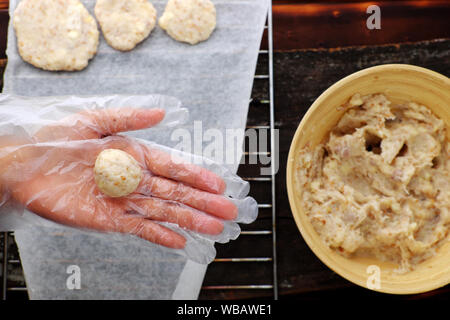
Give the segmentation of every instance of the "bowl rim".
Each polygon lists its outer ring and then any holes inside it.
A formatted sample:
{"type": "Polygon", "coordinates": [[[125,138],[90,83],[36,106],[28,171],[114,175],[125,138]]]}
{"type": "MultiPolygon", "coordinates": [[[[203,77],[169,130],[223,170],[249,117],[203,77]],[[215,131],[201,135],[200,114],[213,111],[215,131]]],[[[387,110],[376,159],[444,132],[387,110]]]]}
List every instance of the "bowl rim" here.
{"type": "Polygon", "coordinates": [[[295,167],[296,147],[301,136],[302,131],[314,111],[337,87],[341,87],[354,80],[362,76],[366,76],[370,73],[392,70],[411,70],[426,74],[440,81],[447,82],[450,86],[450,79],[441,74],[423,67],[407,64],[384,64],[363,69],[346,76],[333,84],[320,94],[316,100],[311,105],[301,120],[292,139],[287,159],[286,172],[286,184],[291,213],[303,239],[311,250],[322,263],[342,277],[351,282],[366,289],[391,294],[414,294],[427,292],[444,286],[450,283],[450,276],[434,279],[428,279],[430,280],[427,284],[410,289],[392,288],[371,289],[357,279],[350,276],[352,271],[333,264],[333,260],[318,248],[316,244],[309,235],[299,216],[303,211],[298,209],[294,200],[295,196],[294,185],[294,171],[295,167]]]}

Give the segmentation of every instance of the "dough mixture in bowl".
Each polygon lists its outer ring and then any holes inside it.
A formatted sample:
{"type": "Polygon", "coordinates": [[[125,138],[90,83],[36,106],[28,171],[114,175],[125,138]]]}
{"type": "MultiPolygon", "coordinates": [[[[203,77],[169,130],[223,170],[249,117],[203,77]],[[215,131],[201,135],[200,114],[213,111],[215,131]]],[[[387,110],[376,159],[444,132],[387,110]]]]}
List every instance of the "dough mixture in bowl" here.
{"type": "Polygon", "coordinates": [[[329,247],[348,257],[357,256],[368,256],[398,264],[396,271],[403,273],[413,270],[416,265],[435,254],[437,248],[448,240],[450,221],[450,148],[447,137],[445,124],[426,107],[413,102],[393,104],[382,94],[362,96],[356,93],[344,107],[346,111],[325,142],[314,148],[306,147],[301,150],[296,159],[296,186],[307,214],[315,230],[329,247]]]}

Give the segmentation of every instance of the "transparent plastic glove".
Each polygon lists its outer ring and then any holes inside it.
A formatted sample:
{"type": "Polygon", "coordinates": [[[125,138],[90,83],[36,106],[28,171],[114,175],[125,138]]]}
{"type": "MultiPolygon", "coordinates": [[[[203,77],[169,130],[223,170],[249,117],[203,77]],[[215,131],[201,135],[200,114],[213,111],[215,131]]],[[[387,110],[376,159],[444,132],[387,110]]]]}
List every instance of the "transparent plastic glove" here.
{"type": "Polygon", "coordinates": [[[255,220],[257,213],[257,205],[253,199],[244,197],[248,190],[248,185],[219,166],[209,163],[219,174],[198,166],[180,161],[171,150],[148,142],[115,134],[125,131],[143,129],[154,125],[163,119],[165,111],[158,109],[113,108],[98,110],[85,110],[43,127],[30,137],[23,135],[18,139],[11,135],[1,136],[0,161],[1,165],[0,174],[4,199],[10,199],[44,218],[66,225],[84,229],[131,234],[166,247],[182,250],[187,256],[198,262],[207,263],[215,256],[211,241],[225,242],[238,236],[240,229],[234,221],[255,220]],[[97,156],[103,149],[120,149],[132,155],[138,162],[143,172],[143,177],[137,190],[128,196],[120,198],[110,198],[99,191],[94,181],[93,168],[97,156]],[[222,195],[230,187],[235,199],[222,195]]]}

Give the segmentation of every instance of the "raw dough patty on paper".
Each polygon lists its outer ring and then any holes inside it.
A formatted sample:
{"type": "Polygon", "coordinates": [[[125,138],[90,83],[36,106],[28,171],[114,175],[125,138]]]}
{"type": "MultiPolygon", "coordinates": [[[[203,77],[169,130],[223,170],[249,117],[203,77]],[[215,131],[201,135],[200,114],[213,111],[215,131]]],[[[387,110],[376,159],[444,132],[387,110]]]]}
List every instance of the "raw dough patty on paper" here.
{"type": "Polygon", "coordinates": [[[208,39],[214,30],[216,25],[216,12],[214,4],[209,0],[169,0],[163,14],[159,20],[159,26],[163,29],[175,40],[189,43],[193,45],[208,39]]]}
{"type": "Polygon", "coordinates": [[[54,71],[71,71],[82,70],[87,66],[89,61],[97,52],[99,33],[95,20],[79,0],[22,0],[14,11],[13,24],[17,38],[17,45],[20,56],[27,62],[38,68],[54,71]]]}
{"type": "Polygon", "coordinates": [[[104,36],[108,44],[117,50],[126,51],[132,50],[135,46],[147,38],[156,24],[156,11],[152,4],[147,0],[97,0],[95,8],[95,14],[98,20],[104,36]]]}

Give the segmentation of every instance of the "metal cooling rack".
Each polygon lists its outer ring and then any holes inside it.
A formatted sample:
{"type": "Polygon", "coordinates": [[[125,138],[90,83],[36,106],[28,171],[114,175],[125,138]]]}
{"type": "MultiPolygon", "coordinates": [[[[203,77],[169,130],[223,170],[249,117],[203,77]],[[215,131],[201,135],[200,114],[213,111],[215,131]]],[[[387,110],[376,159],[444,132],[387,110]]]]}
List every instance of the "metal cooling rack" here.
{"type": "MultiPolygon", "coordinates": [[[[233,278],[228,279],[230,284],[222,285],[206,285],[201,288],[206,291],[223,290],[228,291],[233,290],[237,291],[244,290],[264,290],[271,291],[273,299],[278,299],[277,265],[276,252],[277,247],[276,238],[276,217],[275,194],[275,171],[276,165],[274,162],[275,157],[272,157],[271,166],[271,175],[262,177],[243,177],[250,183],[251,187],[255,184],[262,183],[270,184],[271,196],[266,203],[261,203],[257,206],[261,209],[271,210],[271,219],[272,225],[270,229],[252,230],[241,232],[241,237],[253,236],[260,237],[271,237],[272,243],[272,252],[271,256],[255,257],[216,258],[212,264],[223,263],[236,263],[241,264],[242,268],[246,268],[246,263],[272,263],[272,272],[271,277],[264,279],[265,283],[261,284],[232,284],[233,278]]],[[[268,124],[248,126],[247,129],[264,129],[270,131],[270,151],[263,154],[267,156],[275,154],[275,137],[274,132],[275,128],[274,107],[273,64],[273,48],[272,7],[270,3],[265,29],[267,36],[267,50],[259,50],[259,57],[267,58],[268,62],[268,70],[267,74],[255,74],[254,81],[262,81],[266,82],[268,99],[259,99],[259,103],[263,107],[267,107],[270,119],[268,124]]],[[[2,262],[1,277],[1,292],[0,299],[6,300],[15,295],[14,298],[27,299],[27,289],[24,281],[10,281],[10,270],[19,267],[21,263],[17,253],[17,247],[14,241],[12,232],[1,232],[0,238],[2,245],[0,250],[2,262]]],[[[255,155],[245,150],[244,156],[255,155]]]]}
{"type": "Polygon", "coordinates": [[[1,285],[0,300],[6,300],[10,298],[17,299],[27,299],[27,289],[25,285],[25,281],[23,276],[23,272],[20,267],[21,263],[19,259],[17,247],[13,239],[13,232],[0,232],[0,243],[2,244],[0,249],[1,265],[1,285]]]}
{"type": "MultiPolygon", "coordinates": [[[[271,237],[272,241],[272,252],[271,256],[257,257],[238,257],[216,258],[212,264],[223,263],[236,263],[241,264],[242,271],[246,269],[246,263],[272,263],[272,272],[271,276],[264,280],[265,284],[252,284],[252,283],[236,285],[232,283],[234,277],[230,274],[226,281],[231,284],[219,285],[209,284],[202,287],[202,291],[234,291],[233,296],[240,298],[237,291],[244,290],[271,290],[273,299],[278,299],[277,263],[276,220],[276,211],[275,180],[276,168],[275,157],[271,158],[271,175],[260,177],[243,177],[243,179],[249,181],[251,187],[259,183],[266,183],[270,184],[271,196],[266,203],[261,203],[258,205],[259,209],[271,209],[271,229],[267,229],[247,231],[242,231],[240,237],[252,236],[265,237],[271,237]]],[[[255,74],[254,81],[266,81],[268,99],[261,99],[257,102],[263,107],[267,107],[269,115],[269,124],[247,126],[247,129],[264,129],[270,131],[270,152],[265,152],[264,155],[274,155],[276,143],[275,138],[274,98],[273,53],[273,37],[272,6],[270,3],[265,29],[267,36],[267,50],[259,50],[259,57],[267,56],[268,64],[267,74],[255,74]]],[[[244,156],[250,155],[249,151],[245,151],[244,156]]],[[[255,152],[250,153],[255,156],[255,152]]],[[[261,152],[256,152],[257,156],[261,152]]],[[[207,297],[211,297],[210,293],[207,297]]]]}

